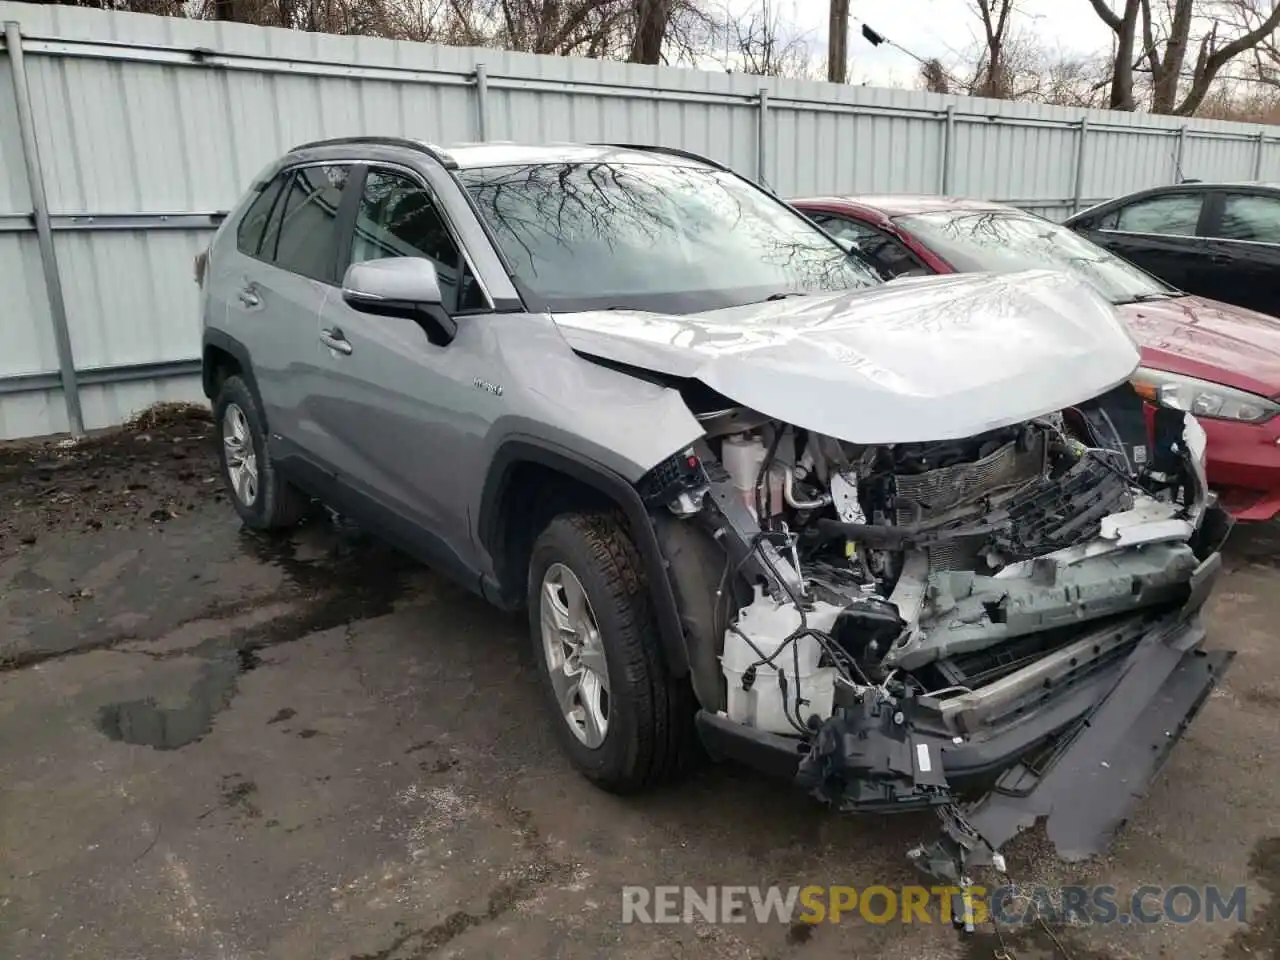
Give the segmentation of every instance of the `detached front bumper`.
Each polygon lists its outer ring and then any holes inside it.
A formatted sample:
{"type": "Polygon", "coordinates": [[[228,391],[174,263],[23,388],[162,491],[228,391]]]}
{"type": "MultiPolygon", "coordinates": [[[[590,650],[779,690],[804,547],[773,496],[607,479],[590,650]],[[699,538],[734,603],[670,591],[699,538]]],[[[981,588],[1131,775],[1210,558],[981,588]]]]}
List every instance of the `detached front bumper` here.
{"type": "MultiPolygon", "coordinates": [[[[1193,577],[1186,603],[1158,618],[1141,620],[1109,657],[1104,649],[1092,667],[1076,671],[1076,654],[1063,648],[1069,662],[1032,708],[1008,701],[1001,716],[979,727],[980,710],[959,719],[974,723],[973,733],[962,736],[940,724],[940,712],[926,700],[878,700],[872,695],[842,709],[818,730],[811,743],[750,730],[704,711],[698,723],[710,753],[791,778],[819,798],[845,811],[877,813],[936,808],[944,824],[941,838],[909,853],[915,865],[945,883],[961,885],[969,867],[989,864],[1007,841],[1044,818],[1049,839],[1064,859],[1076,860],[1103,853],[1235,655],[1229,651],[1206,651],[1198,611],[1221,567],[1220,556],[1212,553],[1193,577]],[[980,793],[975,800],[961,800],[966,792],[980,793]]],[[[1098,652],[1092,640],[1082,642],[1098,652]]]]}
{"type": "Polygon", "coordinates": [[[1047,752],[1035,762],[1018,762],[1001,774],[990,791],[972,803],[955,806],[944,818],[944,836],[932,845],[912,851],[912,859],[930,875],[958,884],[968,867],[986,865],[1007,841],[1044,818],[1047,836],[1064,860],[1080,860],[1104,852],[1179,740],[1233,658],[1234,651],[1202,650],[1203,630],[1195,620],[1179,622],[1143,639],[1128,658],[1111,688],[1097,704],[1057,738],[1047,752]]]}

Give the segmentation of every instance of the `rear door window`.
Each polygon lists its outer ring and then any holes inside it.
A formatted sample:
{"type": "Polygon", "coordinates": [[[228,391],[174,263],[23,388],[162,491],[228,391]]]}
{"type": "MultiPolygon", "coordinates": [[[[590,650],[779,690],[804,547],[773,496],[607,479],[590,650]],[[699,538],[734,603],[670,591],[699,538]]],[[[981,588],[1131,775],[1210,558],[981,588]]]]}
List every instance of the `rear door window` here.
{"type": "Polygon", "coordinates": [[[1280,244],[1280,199],[1265,196],[1241,194],[1226,194],[1223,199],[1222,213],[1218,224],[1210,231],[1211,235],[1221,239],[1248,241],[1275,244],[1280,244]]]}
{"type": "Polygon", "coordinates": [[[1111,228],[1123,232],[1192,237],[1196,236],[1202,204],[1202,195],[1194,193],[1181,193],[1147,198],[1120,208],[1116,224],[1111,228]]]}
{"type": "Polygon", "coordinates": [[[336,283],[335,271],[338,231],[337,216],[342,197],[350,172],[350,165],[326,165],[299,168],[293,172],[276,207],[276,212],[264,234],[259,256],[285,270],[327,283],[336,283]]]}

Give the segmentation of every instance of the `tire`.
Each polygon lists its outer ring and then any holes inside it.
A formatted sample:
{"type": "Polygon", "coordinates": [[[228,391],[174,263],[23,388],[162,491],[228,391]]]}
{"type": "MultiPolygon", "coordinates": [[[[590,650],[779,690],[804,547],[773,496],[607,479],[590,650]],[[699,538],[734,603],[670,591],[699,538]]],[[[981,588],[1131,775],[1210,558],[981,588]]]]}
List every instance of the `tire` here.
{"type": "MultiPolygon", "coordinates": [[[[554,518],[533,544],[528,581],[528,606],[535,657],[558,737],[576,770],[599,786],[614,793],[630,793],[669,780],[686,771],[701,754],[694,725],[695,701],[687,678],[672,678],[665,665],[645,573],[633,542],[615,517],[601,514],[565,514],[554,518]],[[567,569],[580,584],[595,624],[607,671],[607,725],[601,743],[582,735],[583,725],[570,720],[561,702],[562,667],[552,662],[555,640],[543,640],[544,598],[561,581],[567,569]]],[[[586,686],[584,675],[579,673],[579,701],[586,686]]]]}
{"type": "Polygon", "coordinates": [[[264,423],[256,397],[240,375],[232,375],[223,382],[214,401],[214,416],[220,463],[229,498],[245,525],[254,530],[267,531],[289,528],[297,524],[309,507],[309,499],[280,476],[273,462],[265,440],[264,423]],[[246,468],[254,477],[250,488],[246,468]],[[241,470],[237,473],[234,468],[238,459],[241,470]]]}

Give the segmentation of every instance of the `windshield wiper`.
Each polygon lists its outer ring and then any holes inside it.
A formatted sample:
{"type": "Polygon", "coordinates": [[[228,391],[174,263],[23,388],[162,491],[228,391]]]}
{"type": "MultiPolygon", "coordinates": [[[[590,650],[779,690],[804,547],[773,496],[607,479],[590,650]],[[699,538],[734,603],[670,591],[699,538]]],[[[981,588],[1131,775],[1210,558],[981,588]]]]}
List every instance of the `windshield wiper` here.
{"type": "Polygon", "coordinates": [[[1147,293],[1137,294],[1125,299],[1117,300],[1116,305],[1161,301],[1186,296],[1180,291],[1168,291],[1170,292],[1147,293]]]}
{"type": "Polygon", "coordinates": [[[782,292],[773,293],[760,302],[773,302],[782,300],[793,297],[802,297],[810,295],[804,292],[792,291],[782,292]]]}

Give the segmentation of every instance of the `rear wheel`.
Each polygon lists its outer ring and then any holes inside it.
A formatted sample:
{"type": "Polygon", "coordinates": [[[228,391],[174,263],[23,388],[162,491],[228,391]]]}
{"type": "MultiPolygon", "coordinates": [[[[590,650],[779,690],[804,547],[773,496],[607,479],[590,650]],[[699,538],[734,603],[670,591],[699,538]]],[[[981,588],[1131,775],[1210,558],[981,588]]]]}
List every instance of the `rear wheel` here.
{"type": "Polygon", "coordinates": [[[553,519],[534,544],[528,578],[528,606],[535,651],[559,738],[576,769],[601,787],[616,792],[636,791],[680,773],[699,752],[693,723],[694,702],[687,678],[672,678],[665,666],[646,579],[634,545],[618,521],[609,515],[567,514],[553,519]]]}
{"type": "Polygon", "coordinates": [[[240,376],[232,375],[223,382],[214,403],[214,415],[219,444],[219,453],[225,482],[233,505],[245,524],[255,530],[281,529],[295,525],[305,513],[310,500],[280,476],[271,457],[266,442],[262,418],[256,398],[240,376]]]}

